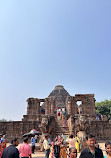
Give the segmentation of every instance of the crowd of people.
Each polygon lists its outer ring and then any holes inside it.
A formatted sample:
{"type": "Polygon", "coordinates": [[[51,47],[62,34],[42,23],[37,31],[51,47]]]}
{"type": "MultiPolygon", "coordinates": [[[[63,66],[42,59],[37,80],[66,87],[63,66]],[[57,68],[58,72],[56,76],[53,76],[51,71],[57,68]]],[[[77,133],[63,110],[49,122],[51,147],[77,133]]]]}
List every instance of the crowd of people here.
{"type": "MultiPolygon", "coordinates": [[[[51,143],[51,145],[49,145],[48,139],[48,135],[47,137],[46,135],[43,143],[45,151],[45,158],[77,158],[79,152],[80,146],[80,142],[78,137],[76,136],[74,139],[73,135],[70,135],[65,141],[64,138],[62,136],[58,136],[53,139],[51,143]]],[[[106,142],[105,146],[106,150],[106,154],[104,157],[102,150],[97,147],[96,148],[97,143],[94,136],[90,134],[86,138],[87,148],[81,151],[79,158],[111,158],[111,142],[106,142]]]]}
{"type": "MultiPolygon", "coordinates": [[[[73,135],[71,135],[66,138],[65,139],[63,135],[59,135],[52,139],[52,142],[49,138],[47,134],[44,138],[43,145],[43,146],[45,150],[45,158],[77,158],[80,148],[80,142],[78,137],[76,136],[74,139],[73,135]]],[[[16,145],[17,147],[19,143],[17,138],[12,139],[11,142],[11,146],[10,144],[7,148],[6,145],[6,141],[5,136],[0,137],[0,158],[32,158],[32,153],[34,153],[35,145],[35,139],[33,136],[32,138],[28,137],[23,138],[24,143],[20,145],[19,149],[16,148],[16,145]],[[29,145],[31,142],[31,146],[29,145]]],[[[95,142],[96,144],[95,138],[93,135],[89,134],[86,138],[87,148],[81,151],[79,158],[111,158],[111,142],[106,142],[105,144],[106,154],[104,157],[101,149],[95,147],[95,142]]]]}
{"type": "Polygon", "coordinates": [[[53,139],[51,143],[51,145],[49,145],[48,136],[45,136],[45,138],[43,144],[45,151],[45,157],[48,158],[48,157],[51,158],[55,158],[53,157],[58,158],[66,158],[70,155],[68,154],[71,153],[71,148],[75,148],[73,149],[77,151],[75,152],[79,152],[79,138],[75,137],[77,138],[74,138],[73,135],[71,135],[65,139],[63,135],[59,135],[54,138],[53,139]],[[69,151],[67,150],[69,147],[69,151]]]}
{"type": "Polygon", "coordinates": [[[108,114],[106,118],[106,116],[99,113],[96,113],[96,120],[101,121],[110,121],[111,119],[111,114],[108,114]]]}

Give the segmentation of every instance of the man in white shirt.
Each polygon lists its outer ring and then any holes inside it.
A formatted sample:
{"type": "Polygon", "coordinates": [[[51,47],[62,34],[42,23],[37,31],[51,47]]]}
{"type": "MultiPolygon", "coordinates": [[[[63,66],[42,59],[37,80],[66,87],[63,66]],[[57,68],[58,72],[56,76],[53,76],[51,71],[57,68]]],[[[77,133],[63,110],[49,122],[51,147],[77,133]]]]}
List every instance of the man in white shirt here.
{"type": "Polygon", "coordinates": [[[43,144],[45,151],[45,158],[49,158],[50,148],[48,140],[48,136],[45,136],[45,138],[43,144]]]}

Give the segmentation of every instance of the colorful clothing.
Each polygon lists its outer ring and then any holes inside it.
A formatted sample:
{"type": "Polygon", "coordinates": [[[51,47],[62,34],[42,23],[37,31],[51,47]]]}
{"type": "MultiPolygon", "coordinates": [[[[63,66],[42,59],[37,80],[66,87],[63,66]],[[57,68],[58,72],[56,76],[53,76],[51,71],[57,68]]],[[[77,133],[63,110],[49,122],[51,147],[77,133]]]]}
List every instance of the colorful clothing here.
{"type": "Polygon", "coordinates": [[[0,143],[0,158],[1,158],[1,156],[3,152],[6,147],[6,141],[7,140],[3,139],[2,140],[0,143]]]}
{"type": "Polygon", "coordinates": [[[67,158],[67,149],[64,147],[63,146],[60,150],[60,158],[67,158]]]}
{"type": "Polygon", "coordinates": [[[1,158],[2,152],[1,151],[2,147],[1,146],[1,141],[0,143],[0,158],[1,158]]]}
{"type": "Polygon", "coordinates": [[[23,157],[29,157],[30,154],[31,156],[31,148],[29,144],[25,143],[24,143],[20,146],[19,150],[20,156],[23,157]]]}
{"type": "Polygon", "coordinates": [[[54,158],[54,149],[51,145],[50,151],[49,158],[54,158]]]}
{"type": "Polygon", "coordinates": [[[76,139],[75,146],[75,147],[77,150],[78,153],[79,151],[79,147],[80,141],[78,137],[74,138],[76,139]]]}

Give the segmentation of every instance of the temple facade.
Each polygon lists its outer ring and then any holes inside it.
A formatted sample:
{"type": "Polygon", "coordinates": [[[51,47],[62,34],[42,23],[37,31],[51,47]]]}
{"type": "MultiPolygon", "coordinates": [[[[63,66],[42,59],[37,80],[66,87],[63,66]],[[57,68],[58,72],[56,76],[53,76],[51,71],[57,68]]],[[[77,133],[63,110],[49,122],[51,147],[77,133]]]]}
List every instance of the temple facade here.
{"type": "Polygon", "coordinates": [[[110,121],[100,121],[96,120],[95,103],[95,101],[94,94],[76,94],[75,96],[71,96],[64,88],[62,85],[57,85],[47,98],[40,99],[38,98],[28,98],[27,101],[27,111],[26,115],[23,115],[22,121],[4,122],[0,122],[0,133],[5,134],[6,134],[9,139],[14,136],[21,138],[23,134],[28,132],[32,129],[37,129],[41,130],[42,134],[48,133],[53,136],[57,135],[62,133],[66,135],[72,134],[74,135],[84,133],[88,134],[89,133],[95,135],[96,139],[101,140],[109,140],[111,137],[111,125],[110,121]],[[58,119],[58,115],[57,110],[60,109],[64,109],[66,112],[65,117],[58,119]],[[78,105],[78,103],[79,102],[82,104],[78,105]],[[65,123],[65,128],[64,125],[64,121],[65,123]]]}

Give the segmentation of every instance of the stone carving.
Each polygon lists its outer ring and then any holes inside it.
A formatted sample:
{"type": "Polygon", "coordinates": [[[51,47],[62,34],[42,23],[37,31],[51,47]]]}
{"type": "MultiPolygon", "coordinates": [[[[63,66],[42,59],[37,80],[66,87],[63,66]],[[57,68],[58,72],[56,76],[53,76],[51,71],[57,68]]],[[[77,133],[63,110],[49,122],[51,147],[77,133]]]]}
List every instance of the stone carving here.
{"type": "Polygon", "coordinates": [[[40,131],[41,129],[42,134],[46,133],[50,134],[52,130],[54,127],[54,117],[44,116],[42,119],[40,126],[39,124],[40,131]]]}
{"type": "Polygon", "coordinates": [[[4,133],[4,131],[7,135],[7,138],[10,139],[13,135],[19,138],[19,139],[22,138],[22,134],[29,132],[32,129],[37,129],[38,131],[39,127],[43,135],[47,133],[52,135],[59,134],[63,131],[63,122],[57,120],[57,107],[66,109],[67,127],[68,130],[63,133],[67,135],[72,134],[74,135],[78,133],[78,136],[84,141],[86,132],[94,135],[100,140],[108,140],[111,136],[111,121],[98,121],[96,120],[95,105],[95,101],[94,94],[77,94],[74,96],[70,96],[68,92],[66,91],[62,85],[57,85],[47,98],[40,99],[36,98],[31,98],[27,99],[27,112],[25,116],[24,114],[22,121],[2,122],[0,122],[0,133],[4,133]],[[81,101],[81,106],[78,106],[76,102],[81,101]],[[42,114],[41,109],[43,108],[46,114],[42,114]],[[41,102],[43,102],[45,107],[41,107],[41,102]]]}
{"type": "Polygon", "coordinates": [[[76,119],[75,126],[77,131],[86,131],[87,127],[89,126],[88,122],[85,117],[86,116],[80,115],[79,116],[77,120],[76,119]]]}
{"type": "Polygon", "coordinates": [[[48,120],[48,119],[49,118],[46,117],[42,118],[41,125],[40,123],[39,127],[42,133],[47,133],[48,120]]]}

